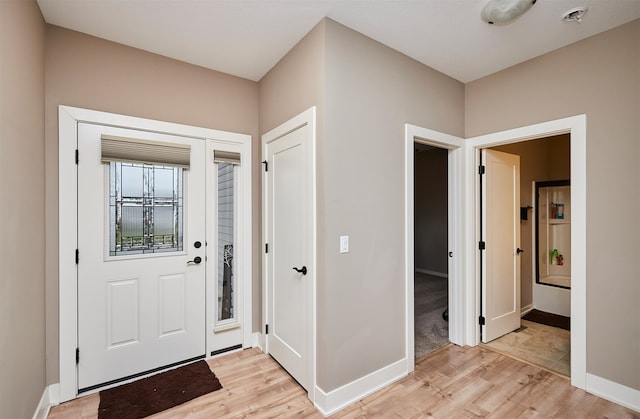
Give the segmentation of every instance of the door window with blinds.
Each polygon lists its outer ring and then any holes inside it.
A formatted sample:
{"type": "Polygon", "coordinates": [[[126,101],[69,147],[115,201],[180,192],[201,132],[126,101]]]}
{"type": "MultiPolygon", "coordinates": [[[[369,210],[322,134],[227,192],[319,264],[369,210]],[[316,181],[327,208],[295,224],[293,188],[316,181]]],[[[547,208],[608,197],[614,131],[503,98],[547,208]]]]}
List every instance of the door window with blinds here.
{"type": "Polygon", "coordinates": [[[184,211],[184,190],[183,186],[184,171],[189,168],[190,149],[188,145],[163,143],[102,135],[102,162],[109,164],[109,256],[118,256],[175,252],[183,252],[184,211]]]}
{"type": "Polygon", "coordinates": [[[234,250],[236,238],[237,186],[236,171],[235,167],[240,164],[240,153],[215,150],[214,155],[215,170],[217,182],[217,291],[217,302],[216,325],[233,322],[236,318],[236,272],[234,267],[237,263],[234,250]]]}

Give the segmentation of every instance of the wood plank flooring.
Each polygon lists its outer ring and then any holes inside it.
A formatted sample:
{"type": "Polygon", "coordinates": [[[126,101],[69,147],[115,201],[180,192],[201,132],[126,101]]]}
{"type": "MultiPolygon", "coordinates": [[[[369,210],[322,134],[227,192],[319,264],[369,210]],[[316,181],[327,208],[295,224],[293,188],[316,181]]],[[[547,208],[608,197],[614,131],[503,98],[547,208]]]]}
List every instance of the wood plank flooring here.
{"type": "MultiPolygon", "coordinates": [[[[415,371],[405,378],[333,415],[334,418],[552,418],[619,418],[640,419],[640,414],[573,387],[566,378],[506,356],[484,347],[459,347],[450,345],[417,361],[415,371]]],[[[298,417],[323,418],[308,400],[304,391],[273,359],[256,349],[249,349],[207,361],[222,383],[223,389],[209,394],[153,416],[153,418],[187,418],[298,417]]],[[[49,415],[49,419],[70,418],[97,418],[99,394],[93,394],[53,407],[49,415]]]]}
{"type": "Polygon", "coordinates": [[[504,354],[542,367],[570,378],[571,365],[571,356],[570,351],[571,347],[570,332],[563,329],[532,322],[523,319],[521,323],[523,327],[486,344],[492,349],[504,354]]]}

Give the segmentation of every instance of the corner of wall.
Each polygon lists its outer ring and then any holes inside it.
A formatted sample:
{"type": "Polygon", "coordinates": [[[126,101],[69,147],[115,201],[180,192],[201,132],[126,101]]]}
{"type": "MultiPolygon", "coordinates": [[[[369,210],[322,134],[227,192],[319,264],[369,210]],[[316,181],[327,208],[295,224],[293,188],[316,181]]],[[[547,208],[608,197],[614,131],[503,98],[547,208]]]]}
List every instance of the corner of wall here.
{"type": "Polygon", "coordinates": [[[314,402],[317,409],[325,416],[329,416],[379,390],[407,376],[407,360],[404,358],[389,365],[331,391],[327,392],[323,391],[320,387],[316,386],[314,390],[314,402]]]}

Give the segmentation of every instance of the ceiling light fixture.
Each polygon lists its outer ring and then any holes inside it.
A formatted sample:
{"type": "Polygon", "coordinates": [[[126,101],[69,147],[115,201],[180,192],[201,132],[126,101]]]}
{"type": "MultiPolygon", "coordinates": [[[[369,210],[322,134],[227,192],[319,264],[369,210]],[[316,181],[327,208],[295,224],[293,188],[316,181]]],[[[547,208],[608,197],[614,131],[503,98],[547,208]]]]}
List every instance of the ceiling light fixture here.
{"type": "Polygon", "coordinates": [[[564,22],[576,22],[580,23],[581,22],[588,9],[587,7],[577,7],[572,9],[571,9],[566,12],[562,14],[561,19],[564,22]]]}
{"type": "Polygon", "coordinates": [[[531,8],[532,5],[536,3],[537,0],[489,0],[483,8],[481,12],[481,16],[482,20],[490,24],[506,24],[514,20],[522,15],[531,8]]]}

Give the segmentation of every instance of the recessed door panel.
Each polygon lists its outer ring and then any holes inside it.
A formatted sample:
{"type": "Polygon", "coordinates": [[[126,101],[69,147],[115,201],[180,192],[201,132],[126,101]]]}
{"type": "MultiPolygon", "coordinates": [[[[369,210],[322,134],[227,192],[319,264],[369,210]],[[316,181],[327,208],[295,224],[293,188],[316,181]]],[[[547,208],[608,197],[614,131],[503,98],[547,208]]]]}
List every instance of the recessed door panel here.
{"type": "Polygon", "coordinates": [[[299,356],[304,352],[306,335],[299,332],[305,328],[303,311],[306,304],[305,278],[293,269],[304,261],[303,251],[305,246],[301,241],[301,233],[305,228],[304,195],[302,171],[303,158],[300,144],[293,144],[289,147],[284,147],[273,154],[273,176],[274,232],[273,241],[274,263],[273,300],[273,335],[299,356]]]}
{"type": "Polygon", "coordinates": [[[159,329],[161,337],[171,334],[186,332],[186,295],[187,293],[185,275],[181,274],[175,275],[164,275],[159,277],[160,290],[159,307],[159,316],[160,322],[159,329]]]}
{"type": "Polygon", "coordinates": [[[139,322],[139,310],[138,279],[127,279],[129,280],[111,281],[107,282],[106,300],[107,315],[107,349],[112,349],[121,345],[137,343],[139,340],[138,328],[139,322]]]}

